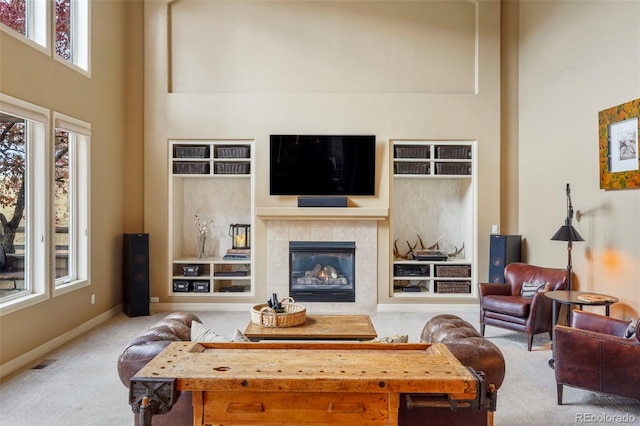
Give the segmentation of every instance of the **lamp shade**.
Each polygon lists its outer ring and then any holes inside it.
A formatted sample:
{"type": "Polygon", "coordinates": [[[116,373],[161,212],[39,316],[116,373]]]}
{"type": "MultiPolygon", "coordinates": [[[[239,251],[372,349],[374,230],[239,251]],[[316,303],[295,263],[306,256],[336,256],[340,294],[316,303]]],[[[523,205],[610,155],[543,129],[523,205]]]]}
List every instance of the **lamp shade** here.
{"type": "Polygon", "coordinates": [[[564,225],[560,227],[560,228],[551,239],[557,241],[584,241],[584,240],[577,231],[572,225],[564,225]]]}

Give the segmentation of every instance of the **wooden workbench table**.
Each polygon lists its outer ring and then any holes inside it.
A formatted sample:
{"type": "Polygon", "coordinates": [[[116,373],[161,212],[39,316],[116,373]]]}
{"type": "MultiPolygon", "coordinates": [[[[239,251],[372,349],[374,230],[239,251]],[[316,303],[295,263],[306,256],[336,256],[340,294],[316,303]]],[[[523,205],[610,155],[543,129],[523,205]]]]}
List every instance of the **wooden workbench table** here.
{"type": "Polygon", "coordinates": [[[409,393],[430,394],[442,401],[442,397],[453,403],[476,400],[479,396],[478,377],[461,364],[443,344],[299,343],[210,343],[174,342],[132,378],[130,402],[134,407],[149,386],[146,382],[171,381],[177,391],[191,391],[194,409],[194,425],[269,424],[306,424],[397,425],[400,394],[409,393]]]}

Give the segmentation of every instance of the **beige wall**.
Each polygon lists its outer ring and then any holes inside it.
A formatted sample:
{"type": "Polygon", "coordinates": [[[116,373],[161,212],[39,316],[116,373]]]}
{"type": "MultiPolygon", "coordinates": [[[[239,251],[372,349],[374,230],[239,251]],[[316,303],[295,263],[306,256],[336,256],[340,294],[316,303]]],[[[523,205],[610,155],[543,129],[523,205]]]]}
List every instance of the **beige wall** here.
{"type": "MultiPolygon", "coordinates": [[[[184,299],[168,296],[167,211],[168,174],[167,167],[167,139],[188,139],[247,138],[255,140],[256,207],[275,206],[295,206],[295,197],[269,197],[268,192],[268,136],[273,133],[375,133],[381,153],[377,197],[352,199],[356,205],[389,208],[390,188],[388,142],[393,138],[477,140],[479,164],[479,276],[487,276],[488,240],[491,223],[499,223],[499,160],[494,154],[500,146],[499,107],[500,79],[500,3],[492,1],[356,2],[154,2],[145,2],[146,65],[145,112],[145,163],[157,165],[145,169],[145,227],[157,244],[152,244],[152,294],[165,303],[177,303],[184,299]]],[[[381,221],[378,258],[383,260],[377,269],[381,303],[389,291],[391,243],[388,221],[381,221]]],[[[266,288],[266,227],[254,220],[254,276],[259,290],[266,288]]],[[[188,302],[210,302],[206,297],[189,297],[188,302]]]]}
{"type": "Polygon", "coordinates": [[[0,91],[7,94],[90,123],[92,131],[91,146],[91,285],[4,316],[0,320],[2,343],[0,347],[0,363],[4,364],[55,339],[117,306],[122,302],[120,277],[122,233],[127,229],[139,232],[142,228],[142,188],[141,177],[130,173],[130,169],[142,170],[141,152],[142,142],[142,112],[135,102],[124,103],[127,96],[141,98],[141,86],[126,86],[141,74],[141,28],[137,35],[128,28],[140,28],[142,16],[142,2],[96,1],[91,3],[91,77],[87,78],[1,31],[0,34],[2,56],[0,64],[0,91]],[[138,46],[131,57],[127,56],[129,44],[138,46]],[[139,18],[133,27],[130,19],[137,14],[139,18]],[[90,304],[91,293],[96,295],[96,304],[90,304]]]}
{"type": "Polygon", "coordinates": [[[574,265],[579,288],[611,294],[622,298],[611,310],[614,317],[638,316],[640,308],[640,223],[640,190],[606,191],[598,189],[597,112],[639,97],[640,41],[637,24],[640,19],[639,2],[503,2],[501,18],[499,2],[480,2],[479,94],[369,92],[333,93],[329,92],[169,93],[167,9],[164,2],[150,1],[142,2],[92,1],[92,79],[84,78],[1,32],[0,91],[92,123],[92,286],[0,318],[0,363],[6,363],[97,317],[120,303],[120,249],[122,232],[150,231],[152,240],[152,292],[170,302],[166,295],[167,271],[166,235],[167,223],[167,139],[177,137],[259,137],[259,143],[271,130],[270,122],[311,126],[314,131],[347,112],[354,127],[343,126],[340,130],[375,131],[383,141],[391,137],[478,138],[480,159],[479,280],[486,276],[488,234],[492,223],[500,223],[504,232],[523,234],[529,262],[561,267],[566,265],[566,245],[548,239],[562,223],[565,215],[564,185],[572,184],[574,208],[585,213],[580,222],[573,222],[587,241],[574,246],[574,265]],[[323,117],[320,123],[303,118],[308,111],[323,117]],[[602,22],[616,23],[616,31],[602,31],[602,22]],[[144,58],[144,129],[143,120],[142,61],[144,58]],[[89,304],[91,294],[96,293],[97,305],[89,304]],[[499,58],[500,36],[505,53],[499,58]]]}
{"type": "Polygon", "coordinates": [[[612,306],[612,316],[638,318],[640,304],[640,189],[603,191],[599,187],[598,112],[640,97],[640,1],[552,2],[527,2],[520,3],[519,74],[519,217],[520,231],[526,239],[527,260],[531,263],[562,267],[567,264],[566,244],[549,240],[562,224],[566,215],[565,186],[570,183],[574,209],[584,213],[579,222],[574,219],[574,225],[586,242],[574,243],[573,263],[578,289],[614,295],[622,301],[612,306]]]}

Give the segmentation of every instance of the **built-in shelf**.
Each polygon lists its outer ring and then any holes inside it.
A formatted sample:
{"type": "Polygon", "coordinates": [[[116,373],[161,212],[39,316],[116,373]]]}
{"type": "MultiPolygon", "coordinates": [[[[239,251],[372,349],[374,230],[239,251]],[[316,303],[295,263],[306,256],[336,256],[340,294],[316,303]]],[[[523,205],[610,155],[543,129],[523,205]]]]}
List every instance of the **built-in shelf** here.
{"type": "Polygon", "coordinates": [[[256,215],[262,219],[311,220],[360,220],[364,219],[371,220],[384,220],[389,217],[389,208],[361,207],[348,207],[344,208],[322,207],[318,208],[296,207],[256,207],[256,215]]]}

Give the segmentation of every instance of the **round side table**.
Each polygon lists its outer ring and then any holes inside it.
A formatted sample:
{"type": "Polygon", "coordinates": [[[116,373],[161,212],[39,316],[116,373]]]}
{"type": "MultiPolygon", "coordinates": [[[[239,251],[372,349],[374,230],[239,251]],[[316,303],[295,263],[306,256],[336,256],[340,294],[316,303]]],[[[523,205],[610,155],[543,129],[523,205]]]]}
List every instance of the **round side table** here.
{"type": "Polygon", "coordinates": [[[612,296],[590,292],[573,291],[561,290],[545,292],[545,296],[553,300],[553,326],[557,325],[557,303],[569,305],[569,309],[567,321],[570,325],[571,305],[578,305],[581,311],[584,306],[605,306],[606,317],[610,315],[610,305],[611,305],[619,301],[619,299],[612,296]]]}

